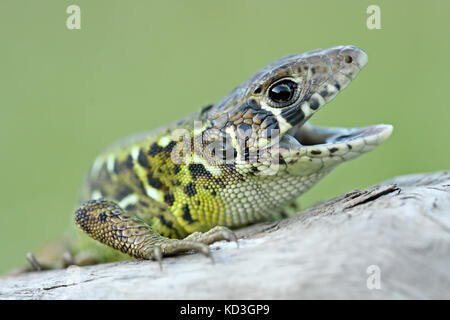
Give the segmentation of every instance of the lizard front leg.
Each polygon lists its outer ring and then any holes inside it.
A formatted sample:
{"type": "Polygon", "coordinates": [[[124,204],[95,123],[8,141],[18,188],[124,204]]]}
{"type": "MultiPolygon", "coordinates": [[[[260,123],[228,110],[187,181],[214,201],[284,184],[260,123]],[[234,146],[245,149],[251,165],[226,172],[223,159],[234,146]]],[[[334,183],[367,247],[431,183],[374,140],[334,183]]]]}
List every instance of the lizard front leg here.
{"type": "Polygon", "coordinates": [[[182,240],[166,238],[155,231],[147,224],[139,218],[128,216],[125,211],[112,201],[102,200],[92,200],[83,204],[75,213],[75,220],[77,225],[92,238],[129,255],[135,258],[142,259],[149,259],[161,261],[162,257],[192,250],[199,252],[209,257],[210,255],[209,244],[223,240],[231,241],[236,239],[233,232],[224,227],[214,228],[204,234],[200,233],[195,233],[182,240]]]}

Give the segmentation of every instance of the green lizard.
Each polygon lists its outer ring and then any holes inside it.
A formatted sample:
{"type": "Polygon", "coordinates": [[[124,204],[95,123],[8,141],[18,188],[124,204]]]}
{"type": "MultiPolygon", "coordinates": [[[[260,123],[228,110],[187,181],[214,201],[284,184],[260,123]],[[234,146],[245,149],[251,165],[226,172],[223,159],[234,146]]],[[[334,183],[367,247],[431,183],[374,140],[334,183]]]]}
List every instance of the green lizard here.
{"type": "Polygon", "coordinates": [[[90,261],[99,262],[123,259],[123,253],[135,258],[160,260],[165,256],[191,250],[210,255],[209,245],[220,240],[237,241],[231,229],[282,217],[285,208],[340,163],[350,160],[373,149],[391,135],[392,126],[383,124],[359,128],[338,128],[316,127],[306,121],[347,86],[367,63],[367,54],[353,46],[339,46],[284,57],[261,69],[217,103],[206,107],[186,118],[156,131],[140,134],[119,142],[97,158],[90,169],[83,188],[79,207],[75,214],[75,221],[81,230],[70,248],[75,256],[89,251],[90,261]]]}

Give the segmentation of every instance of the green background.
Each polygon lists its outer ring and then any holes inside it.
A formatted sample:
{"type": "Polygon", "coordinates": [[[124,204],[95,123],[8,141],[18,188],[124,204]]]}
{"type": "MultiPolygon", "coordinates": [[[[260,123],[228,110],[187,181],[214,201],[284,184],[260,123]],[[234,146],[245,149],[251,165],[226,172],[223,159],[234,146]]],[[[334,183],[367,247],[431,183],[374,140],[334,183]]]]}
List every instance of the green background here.
{"type": "Polygon", "coordinates": [[[354,83],[311,121],[316,124],[331,126],[361,126],[378,123],[391,123],[395,128],[392,137],[376,150],[338,168],[300,199],[303,208],[356,188],[363,188],[397,175],[449,169],[450,138],[448,102],[450,54],[450,0],[423,1],[299,1],[114,1],[110,0],[34,1],[2,0],[0,4],[0,182],[0,273],[24,262],[25,253],[39,248],[43,243],[60,235],[70,226],[82,178],[94,157],[112,142],[129,134],[154,128],[180,118],[211,102],[215,102],[261,67],[284,55],[349,43],[362,48],[369,54],[369,63],[354,83]],[[81,7],[81,30],[67,30],[66,25],[66,7],[74,3],[81,7]],[[372,3],[381,7],[381,30],[368,30],[366,9],[372,3]]]}

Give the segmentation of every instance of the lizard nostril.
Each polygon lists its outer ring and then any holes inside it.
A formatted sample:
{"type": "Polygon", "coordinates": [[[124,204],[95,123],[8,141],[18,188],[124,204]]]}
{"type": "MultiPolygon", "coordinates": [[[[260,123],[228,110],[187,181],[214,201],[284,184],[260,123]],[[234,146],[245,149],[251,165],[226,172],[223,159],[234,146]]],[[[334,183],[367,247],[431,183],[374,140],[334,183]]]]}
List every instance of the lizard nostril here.
{"type": "Polygon", "coordinates": [[[350,55],[346,55],[348,56],[345,56],[344,60],[346,63],[350,63],[354,60],[353,59],[350,55]]]}

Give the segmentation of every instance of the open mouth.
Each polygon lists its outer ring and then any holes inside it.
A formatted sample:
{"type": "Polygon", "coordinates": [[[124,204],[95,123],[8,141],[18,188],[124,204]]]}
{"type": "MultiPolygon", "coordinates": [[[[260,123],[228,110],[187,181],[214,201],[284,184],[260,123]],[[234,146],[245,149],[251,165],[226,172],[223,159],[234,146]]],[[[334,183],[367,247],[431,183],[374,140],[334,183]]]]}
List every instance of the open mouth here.
{"type": "Polygon", "coordinates": [[[333,157],[348,160],[373,149],[389,137],[393,129],[392,125],[381,124],[358,128],[321,127],[312,125],[308,122],[309,118],[338,95],[357,76],[368,60],[367,55],[359,48],[352,46],[343,46],[325,50],[328,58],[324,60],[333,65],[337,71],[328,73],[326,80],[315,88],[315,92],[301,109],[306,116],[304,122],[299,122],[281,136],[279,145],[282,155],[295,159],[305,155],[309,158],[328,158],[333,157]],[[316,104],[315,108],[311,109],[312,97],[321,102],[316,104]]]}
{"type": "Polygon", "coordinates": [[[393,129],[391,125],[385,124],[381,124],[358,128],[344,128],[324,127],[314,126],[306,122],[304,124],[295,126],[283,135],[280,140],[280,148],[289,150],[291,154],[293,152],[304,154],[315,157],[326,157],[332,155],[340,155],[350,152],[364,153],[370,151],[389,137],[393,129]]]}

